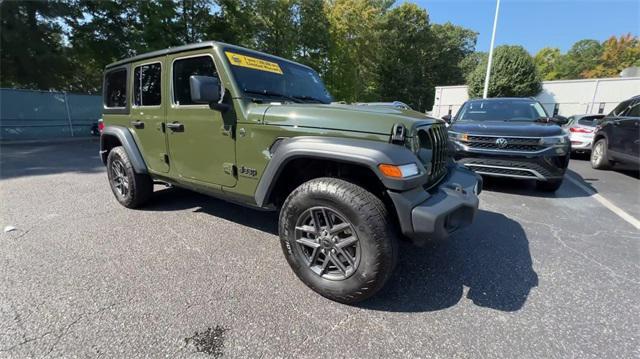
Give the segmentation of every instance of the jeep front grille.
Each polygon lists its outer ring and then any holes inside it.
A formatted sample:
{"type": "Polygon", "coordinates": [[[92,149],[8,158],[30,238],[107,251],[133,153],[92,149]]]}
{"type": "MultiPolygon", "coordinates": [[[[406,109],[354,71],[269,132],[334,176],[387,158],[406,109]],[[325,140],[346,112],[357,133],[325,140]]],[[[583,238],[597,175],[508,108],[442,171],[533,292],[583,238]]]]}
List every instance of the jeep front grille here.
{"type": "Polygon", "coordinates": [[[448,153],[448,139],[447,130],[445,126],[441,124],[435,124],[428,127],[423,127],[418,130],[418,138],[420,149],[428,150],[431,154],[431,159],[428,185],[432,185],[440,179],[446,174],[447,157],[448,153]]]}

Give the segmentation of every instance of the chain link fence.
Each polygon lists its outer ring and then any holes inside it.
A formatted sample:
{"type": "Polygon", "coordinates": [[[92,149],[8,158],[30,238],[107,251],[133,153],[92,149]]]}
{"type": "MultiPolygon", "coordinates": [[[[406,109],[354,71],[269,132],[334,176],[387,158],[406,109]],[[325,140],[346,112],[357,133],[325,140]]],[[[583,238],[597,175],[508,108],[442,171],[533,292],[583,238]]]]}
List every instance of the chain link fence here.
{"type": "Polygon", "coordinates": [[[80,137],[88,137],[94,135],[97,128],[97,122],[101,115],[101,96],[60,92],[54,92],[30,90],[6,89],[2,88],[0,92],[0,141],[41,140],[80,137]]]}

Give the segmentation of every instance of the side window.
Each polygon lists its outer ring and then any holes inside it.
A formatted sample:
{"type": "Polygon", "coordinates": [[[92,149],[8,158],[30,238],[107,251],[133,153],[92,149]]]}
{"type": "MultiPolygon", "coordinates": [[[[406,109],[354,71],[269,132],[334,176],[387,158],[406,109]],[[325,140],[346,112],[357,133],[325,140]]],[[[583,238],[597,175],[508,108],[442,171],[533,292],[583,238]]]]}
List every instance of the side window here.
{"type": "Polygon", "coordinates": [[[105,77],[104,105],[108,108],[123,108],[127,106],[126,85],[127,72],[126,69],[119,69],[108,73],[105,77]]]}
{"type": "Polygon", "coordinates": [[[212,58],[209,55],[176,60],[173,64],[173,102],[177,105],[187,105],[194,104],[191,100],[189,77],[194,75],[218,77],[212,58]]]}
{"type": "Polygon", "coordinates": [[[640,118],[640,101],[636,101],[634,104],[633,103],[627,112],[623,115],[627,117],[640,118]]]}
{"type": "Polygon", "coordinates": [[[161,63],[154,63],[146,65],[139,66],[134,69],[134,106],[157,106],[161,104],[161,63]]]}
{"type": "Polygon", "coordinates": [[[609,115],[610,116],[621,116],[624,111],[628,108],[630,104],[630,100],[629,100],[621,102],[618,106],[616,106],[609,115]]]}

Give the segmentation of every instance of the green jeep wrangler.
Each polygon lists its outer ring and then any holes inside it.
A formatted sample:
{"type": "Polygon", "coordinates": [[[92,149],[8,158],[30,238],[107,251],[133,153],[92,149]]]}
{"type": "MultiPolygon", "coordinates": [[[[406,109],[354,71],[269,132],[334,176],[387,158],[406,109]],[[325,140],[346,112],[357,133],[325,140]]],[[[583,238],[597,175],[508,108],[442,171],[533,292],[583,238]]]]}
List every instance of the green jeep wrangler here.
{"type": "Polygon", "coordinates": [[[334,103],[314,69],[285,59],[218,42],[205,42],[148,53],[111,64],[106,67],[103,86],[103,129],[101,135],[100,152],[113,194],[124,207],[133,208],[143,205],[152,195],[154,182],[174,185],[252,207],[279,211],[279,233],[283,252],[294,273],[308,286],[323,296],[339,302],[352,303],[369,297],[381,289],[392,273],[397,260],[398,238],[407,238],[419,245],[445,238],[453,231],[471,223],[477,210],[481,181],[477,175],[453,163],[447,154],[447,132],[443,122],[411,110],[381,106],[353,106],[334,103]]]}

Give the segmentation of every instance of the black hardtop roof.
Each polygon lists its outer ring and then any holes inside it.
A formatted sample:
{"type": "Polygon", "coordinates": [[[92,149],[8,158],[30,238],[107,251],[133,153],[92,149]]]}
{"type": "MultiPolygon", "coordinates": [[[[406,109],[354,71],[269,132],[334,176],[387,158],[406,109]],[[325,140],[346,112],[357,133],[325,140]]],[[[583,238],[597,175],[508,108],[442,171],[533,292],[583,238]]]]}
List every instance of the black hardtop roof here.
{"type": "Polygon", "coordinates": [[[211,48],[217,45],[228,48],[270,57],[283,61],[309,68],[308,66],[294,62],[290,60],[273,55],[268,54],[242,47],[217,41],[208,41],[169,48],[146,53],[117,61],[106,66],[106,69],[108,69],[134,62],[166,55],[194,50],[207,48],[211,48]]]}

